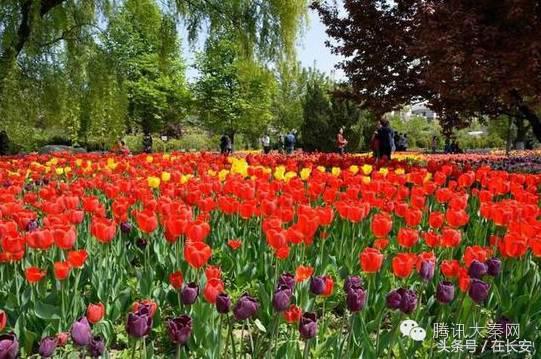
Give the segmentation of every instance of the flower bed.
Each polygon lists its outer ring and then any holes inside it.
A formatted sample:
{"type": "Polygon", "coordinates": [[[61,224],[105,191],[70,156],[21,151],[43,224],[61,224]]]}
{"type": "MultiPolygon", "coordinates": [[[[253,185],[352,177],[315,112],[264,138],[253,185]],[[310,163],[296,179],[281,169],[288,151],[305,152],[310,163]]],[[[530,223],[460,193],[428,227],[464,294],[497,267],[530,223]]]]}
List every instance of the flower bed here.
{"type": "MultiPolygon", "coordinates": [[[[248,154],[230,158],[208,153],[171,153],[128,157],[104,154],[40,155],[4,159],[0,163],[0,331],[0,359],[39,354],[43,357],[65,357],[76,352],[95,358],[121,352],[126,357],[264,357],[372,358],[381,357],[449,357],[475,353],[489,357],[502,354],[525,356],[541,344],[537,326],[541,318],[541,281],[539,269],[541,253],[541,227],[539,205],[540,175],[494,170],[471,157],[417,155],[381,163],[360,155],[304,154],[292,156],[248,154]]],[[[496,155],[481,160],[488,164],[496,155]]]]}

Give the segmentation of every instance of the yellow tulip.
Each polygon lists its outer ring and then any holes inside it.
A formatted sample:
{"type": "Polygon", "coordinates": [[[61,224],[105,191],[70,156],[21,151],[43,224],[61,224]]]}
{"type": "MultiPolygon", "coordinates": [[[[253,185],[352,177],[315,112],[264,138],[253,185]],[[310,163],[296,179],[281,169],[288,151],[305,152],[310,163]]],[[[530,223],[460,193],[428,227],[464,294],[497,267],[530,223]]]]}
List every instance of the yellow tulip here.
{"type": "Polygon", "coordinates": [[[166,182],[170,181],[171,177],[171,174],[169,172],[165,172],[165,171],[161,173],[161,181],[166,182]]]}
{"type": "Polygon", "coordinates": [[[366,164],[364,164],[361,169],[362,169],[363,174],[367,176],[371,173],[373,169],[372,165],[366,164]]]}
{"type": "Polygon", "coordinates": [[[147,182],[149,187],[153,188],[157,188],[159,187],[161,182],[159,177],[151,176],[147,178],[147,182]]]}
{"type": "Polygon", "coordinates": [[[301,168],[300,175],[301,179],[305,181],[306,180],[310,177],[311,172],[311,168],[303,168],[302,170],[301,168]]]}
{"type": "Polygon", "coordinates": [[[340,175],[341,171],[342,170],[338,167],[333,167],[331,171],[332,175],[336,177],[338,177],[340,175]]]}
{"type": "Polygon", "coordinates": [[[349,167],[349,171],[353,174],[354,174],[354,175],[358,173],[359,169],[360,168],[356,165],[352,165],[349,167]]]}

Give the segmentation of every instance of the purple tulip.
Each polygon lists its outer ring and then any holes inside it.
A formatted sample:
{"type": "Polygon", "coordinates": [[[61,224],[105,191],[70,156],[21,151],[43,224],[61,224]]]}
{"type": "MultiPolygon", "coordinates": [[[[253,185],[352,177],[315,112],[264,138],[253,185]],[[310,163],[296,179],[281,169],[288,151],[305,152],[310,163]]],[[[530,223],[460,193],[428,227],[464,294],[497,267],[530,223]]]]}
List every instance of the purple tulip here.
{"type": "Polygon", "coordinates": [[[486,300],[487,296],[488,297],[490,286],[489,284],[482,281],[482,280],[477,279],[473,278],[471,282],[469,290],[469,295],[473,301],[479,304],[486,300]]]}
{"type": "Polygon", "coordinates": [[[425,260],[421,262],[421,267],[419,273],[421,278],[425,281],[431,281],[434,276],[434,271],[435,267],[434,262],[425,260]]]}
{"type": "Polygon", "coordinates": [[[355,286],[348,289],[346,296],[346,304],[348,309],[352,312],[357,312],[363,309],[366,303],[366,291],[360,287],[355,286]]]}
{"type": "Polygon", "coordinates": [[[75,321],[72,325],[70,333],[73,341],[76,345],[81,346],[87,346],[90,342],[92,335],[90,325],[86,317],[82,317],[75,321]]]}
{"type": "Polygon", "coordinates": [[[121,232],[124,234],[128,234],[131,233],[132,229],[132,225],[131,223],[126,221],[127,222],[122,222],[120,225],[121,232]]]}
{"type": "Polygon", "coordinates": [[[189,283],[188,283],[182,288],[181,293],[181,298],[182,304],[186,305],[190,305],[194,304],[198,296],[199,292],[199,287],[195,282],[191,282],[189,283]]]}
{"type": "Polygon", "coordinates": [[[105,351],[105,344],[104,339],[100,336],[94,336],[90,342],[88,348],[88,353],[94,358],[98,358],[102,356],[105,351]]]}
{"type": "Polygon", "coordinates": [[[239,321],[247,319],[254,315],[258,311],[259,305],[255,298],[252,297],[245,293],[239,299],[235,305],[233,309],[233,314],[234,312],[235,319],[239,321]]]}
{"type": "Polygon", "coordinates": [[[50,336],[43,338],[40,342],[39,349],[38,351],[41,357],[44,358],[48,358],[53,356],[57,346],[57,338],[55,337],[50,336]]]}
{"type": "Polygon", "coordinates": [[[452,283],[447,281],[443,281],[438,284],[436,292],[436,297],[439,302],[445,304],[449,303],[454,299],[455,293],[455,289],[452,283]]]}
{"type": "Polygon", "coordinates": [[[215,303],[218,313],[223,314],[227,314],[230,310],[231,304],[231,300],[229,296],[225,293],[220,293],[216,298],[216,303],[215,303]]]}
{"type": "Polygon", "coordinates": [[[406,314],[410,314],[415,308],[417,304],[417,298],[416,293],[412,290],[403,288],[399,288],[399,289],[391,291],[387,296],[386,300],[387,304],[387,307],[394,310],[399,309],[406,314]]]}
{"type": "Polygon", "coordinates": [[[495,257],[486,261],[487,269],[487,274],[494,277],[498,276],[500,272],[501,268],[501,260],[495,257]]]}
{"type": "Polygon", "coordinates": [[[192,329],[192,319],[187,315],[182,315],[167,322],[167,326],[169,335],[171,342],[176,344],[183,345],[188,341],[191,335],[192,329]]]}
{"type": "Polygon", "coordinates": [[[19,348],[19,344],[16,336],[12,333],[8,334],[0,335],[0,358],[5,359],[13,359],[17,358],[19,348]]]}
{"type": "Polygon", "coordinates": [[[289,273],[285,272],[287,273],[283,273],[278,280],[278,287],[282,285],[286,285],[287,286],[292,290],[294,289],[295,285],[295,278],[293,274],[289,273]]]}
{"type": "Polygon", "coordinates": [[[387,307],[393,310],[399,309],[401,303],[402,297],[399,291],[400,290],[394,290],[390,292],[389,292],[386,298],[386,303],[387,307]]]}
{"type": "Polygon", "coordinates": [[[317,332],[317,318],[315,313],[305,312],[302,316],[299,323],[299,332],[302,338],[306,340],[313,338],[317,332]]]}
{"type": "Polygon", "coordinates": [[[28,232],[32,232],[38,229],[38,223],[36,219],[32,219],[27,223],[26,227],[26,231],[28,232]]]}
{"type": "Polygon", "coordinates": [[[126,324],[126,330],[129,335],[136,338],[141,338],[149,334],[151,330],[153,321],[151,316],[150,311],[148,306],[142,306],[135,312],[129,313],[128,318],[126,324]]]}
{"type": "Polygon", "coordinates": [[[470,265],[468,272],[468,273],[470,277],[479,279],[487,273],[488,268],[486,264],[481,262],[477,260],[473,260],[470,265]]]}
{"type": "Polygon", "coordinates": [[[361,288],[363,285],[362,279],[358,276],[348,276],[345,281],[344,284],[344,292],[346,292],[347,293],[350,288],[353,287],[357,287],[361,288]]]}
{"type": "Polygon", "coordinates": [[[501,330],[501,336],[505,337],[506,338],[508,337],[510,329],[512,323],[510,319],[504,316],[501,316],[496,322],[496,323],[501,330]]]}
{"type": "Polygon", "coordinates": [[[284,285],[280,285],[274,293],[272,301],[273,308],[277,311],[280,312],[284,311],[289,308],[291,300],[292,294],[292,290],[288,286],[284,285]]]}
{"type": "Polygon", "coordinates": [[[310,282],[310,292],[316,295],[318,295],[322,294],[325,288],[325,279],[321,276],[312,276],[310,282]]]}
{"type": "Polygon", "coordinates": [[[148,244],[148,241],[144,238],[138,238],[136,241],[136,246],[141,249],[145,249],[148,244]]]}
{"type": "Polygon", "coordinates": [[[403,313],[408,314],[412,313],[415,309],[417,304],[417,297],[416,293],[412,290],[408,289],[404,289],[404,290],[401,294],[401,300],[400,309],[403,313]]]}

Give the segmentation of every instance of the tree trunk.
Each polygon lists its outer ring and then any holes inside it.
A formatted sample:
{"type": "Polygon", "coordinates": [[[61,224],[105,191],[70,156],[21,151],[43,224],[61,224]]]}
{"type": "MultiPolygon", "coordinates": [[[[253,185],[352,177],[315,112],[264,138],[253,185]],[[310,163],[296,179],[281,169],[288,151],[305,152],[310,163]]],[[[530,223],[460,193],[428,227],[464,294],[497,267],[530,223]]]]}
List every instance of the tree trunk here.
{"type": "Polygon", "coordinates": [[[532,130],[538,141],[541,141],[541,120],[539,116],[528,106],[524,104],[520,104],[518,108],[520,112],[524,117],[530,124],[532,128],[532,130]]]}
{"type": "MultiPolygon", "coordinates": [[[[19,55],[23,49],[27,41],[30,39],[32,31],[32,25],[31,21],[33,0],[25,0],[20,7],[20,12],[21,20],[16,34],[10,42],[6,44],[4,50],[0,55],[0,94],[2,93],[4,85],[4,81],[8,76],[10,71],[12,70],[19,55]]],[[[41,0],[39,4],[40,16],[42,18],[50,11],[57,6],[58,6],[67,0],[41,0]]]]}

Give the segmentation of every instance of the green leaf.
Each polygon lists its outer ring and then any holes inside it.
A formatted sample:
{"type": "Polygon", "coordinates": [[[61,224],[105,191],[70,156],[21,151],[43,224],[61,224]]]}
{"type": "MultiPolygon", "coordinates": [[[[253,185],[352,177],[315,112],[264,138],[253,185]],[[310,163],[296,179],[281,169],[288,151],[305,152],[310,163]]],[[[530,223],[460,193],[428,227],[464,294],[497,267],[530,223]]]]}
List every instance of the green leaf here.
{"type": "Polygon", "coordinates": [[[59,319],[61,318],[61,312],[59,307],[48,304],[46,304],[41,302],[37,302],[35,306],[35,313],[38,318],[46,320],[59,319]]]}
{"type": "Polygon", "coordinates": [[[266,333],[267,332],[265,327],[263,325],[259,319],[256,319],[254,322],[254,323],[258,329],[262,332],[266,333]]]}

